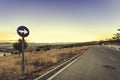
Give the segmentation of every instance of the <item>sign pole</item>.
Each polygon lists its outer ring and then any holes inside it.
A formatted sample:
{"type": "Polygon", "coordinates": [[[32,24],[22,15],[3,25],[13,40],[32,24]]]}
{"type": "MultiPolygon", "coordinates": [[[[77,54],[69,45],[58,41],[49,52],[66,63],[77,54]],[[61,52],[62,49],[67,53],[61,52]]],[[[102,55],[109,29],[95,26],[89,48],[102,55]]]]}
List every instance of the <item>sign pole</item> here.
{"type": "Polygon", "coordinates": [[[24,75],[24,67],[25,69],[24,64],[24,37],[22,37],[22,75],[24,75]]]}
{"type": "Polygon", "coordinates": [[[27,27],[23,26],[19,26],[17,30],[18,35],[21,37],[22,37],[22,45],[21,43],[22,49],[21,47],[22,51],[22,59],[21,68],[22,66],[21,71],[23,78],[24,76],[24,71],[25,67],[24,62],[24,37],[27,37],[29,34],[29,29],[27,27]]]}

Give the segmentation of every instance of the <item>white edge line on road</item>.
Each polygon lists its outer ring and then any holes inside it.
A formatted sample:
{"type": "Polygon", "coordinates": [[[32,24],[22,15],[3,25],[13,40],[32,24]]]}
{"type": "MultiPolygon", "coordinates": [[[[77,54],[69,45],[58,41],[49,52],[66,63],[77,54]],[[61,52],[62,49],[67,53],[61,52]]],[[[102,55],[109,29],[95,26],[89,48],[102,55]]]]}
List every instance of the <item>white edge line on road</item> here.
{"type": "MultiPolygon", "coordinates": [[[[66,68],[72,64],[73,63],[78,59],[87,54],[86,52],[84,54],[81,55],[72,61],[69,64],[65,66],[66,68]]],[[[39,80],[42,77],[44,76],[50,72],[51,72],[50,70],[49,72],[46,73],[43,75],[33,80],[39,80]]],[[[53,76],[50,77],[47,80],[51,80],[52,79],[51,77],[53,76]],[[51,78],[51,79],[50,79],[51,78]]],[[[58,73],[56,72],[54,75],[56,74],[57,77],[58,73]],[[57,74],[56,73],[57,73],[57,74]]],[[[61,73],[64,69],[62,68],[61,70],[62,70],[61,73]],[[63,70],[62,69],[63,69],[63,70]]],[[[57,67],[55,68],[56,69],[57,67]]],[[[60,70],[58,71],[59,72],[60,70]]],[[[55,76],[53,77],[54,78],[55,76]]],[[[59,67],[59,66],[58,66],[59,67]]]]}
{"type": "Polygon", "coordinates": [[[74,60],[70,63],[60,70],[55,74],[46,80],[51,80],[59,74],[68,67],[80,58],[86,55],[88,53],[85,53],[81,56],[80,56],[74,60]]]}
{"type": "Polygon", "coordinates": [[[74,60],[70,63],[60,70],[55,74],[46,80],[52,80],[53,78],[59,74],[68,67],[78,59],[78,58],[74,60]]]}

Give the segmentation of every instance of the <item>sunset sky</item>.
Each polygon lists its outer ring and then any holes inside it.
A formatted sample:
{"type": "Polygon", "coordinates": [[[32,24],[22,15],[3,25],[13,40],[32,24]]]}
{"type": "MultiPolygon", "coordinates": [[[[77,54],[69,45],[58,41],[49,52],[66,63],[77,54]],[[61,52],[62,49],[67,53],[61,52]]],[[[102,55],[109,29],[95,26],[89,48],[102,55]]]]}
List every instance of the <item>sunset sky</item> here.
{"type": "Polygon", "coordinates": [[[29,28],[30,30],[30,35],[25,38],[31,42],[49,43],[54,42],[78,42],[95,41],[108,39],[115,33],[116,33],[118,28],[120,28],[120,0],[0,0],[0,41],[9,40],[16,40],[21,37],[17,34],[16,30],[19,26],[23,25],[29,28]]]}

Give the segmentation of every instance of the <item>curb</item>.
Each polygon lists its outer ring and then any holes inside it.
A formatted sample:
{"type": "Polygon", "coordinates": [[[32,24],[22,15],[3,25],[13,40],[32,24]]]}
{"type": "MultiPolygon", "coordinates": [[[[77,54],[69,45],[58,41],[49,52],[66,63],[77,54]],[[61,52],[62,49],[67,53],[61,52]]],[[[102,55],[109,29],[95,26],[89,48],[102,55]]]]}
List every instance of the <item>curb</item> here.
{"type": "MultiPolygon", "coordinates": [[[[69,60],[58,66],[54,69],[53,69],[46,73],[34,79],[35,80],[46,80],[53,75],[64,67],[77,58],[82,55],[84,55],[82,53],[80,54],[79,54],[69,60]]],[[[84,53],[86,52],[82,52],[84,53]]]]}

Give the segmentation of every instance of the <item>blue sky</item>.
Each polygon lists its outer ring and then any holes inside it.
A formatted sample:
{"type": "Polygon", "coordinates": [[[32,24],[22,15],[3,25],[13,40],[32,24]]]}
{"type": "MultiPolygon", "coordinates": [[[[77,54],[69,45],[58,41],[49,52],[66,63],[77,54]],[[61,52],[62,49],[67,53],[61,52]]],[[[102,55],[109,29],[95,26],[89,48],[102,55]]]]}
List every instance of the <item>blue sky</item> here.
{"type": "Polygon", "coordinates": [[[30,35],[26,39],[30,40],[32,42],[80,42],[102,40],[110,38],[114,33],[116,33],[120,25],[120,1],[118,0],[0,0],[0,29],[1,27],[0,32],[1,40],[17,40],[19,37],[16,32],[17,27],[23,25],[29,28],[30,30],[30,35]]]}

